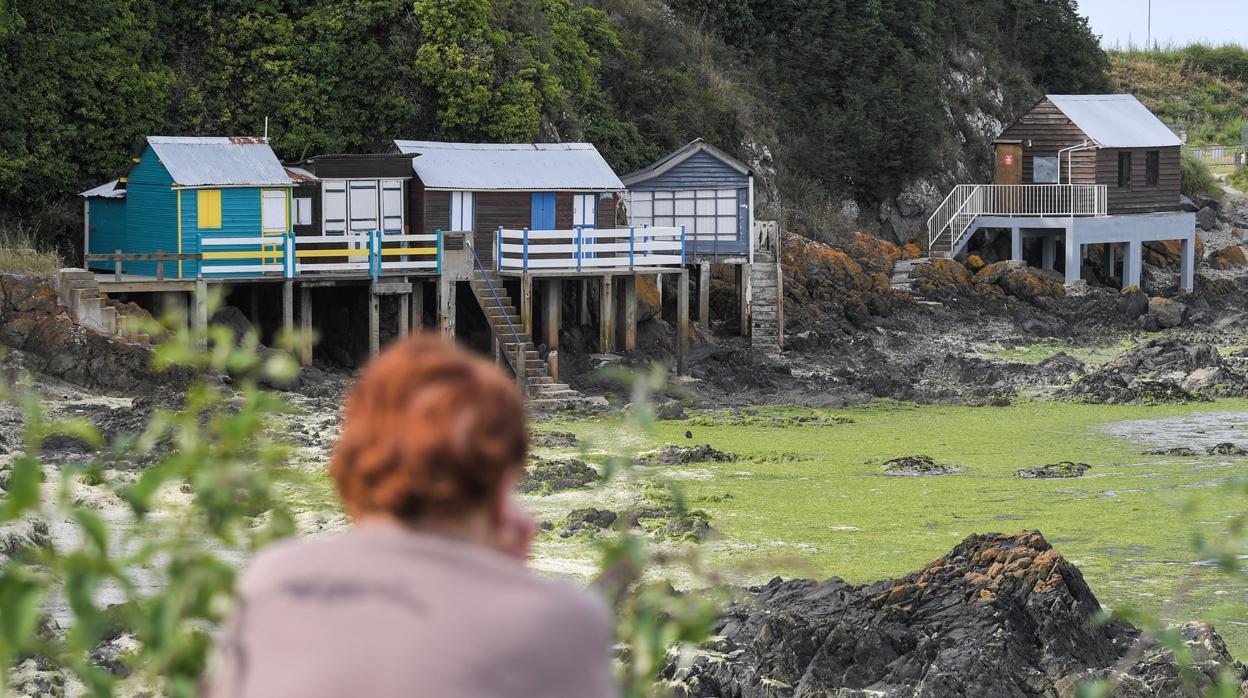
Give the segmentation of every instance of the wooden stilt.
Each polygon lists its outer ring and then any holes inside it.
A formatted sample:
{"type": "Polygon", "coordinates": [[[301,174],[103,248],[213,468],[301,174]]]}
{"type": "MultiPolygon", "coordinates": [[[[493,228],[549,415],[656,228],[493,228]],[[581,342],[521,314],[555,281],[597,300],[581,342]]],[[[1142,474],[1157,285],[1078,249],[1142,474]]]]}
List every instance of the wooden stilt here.
{"type": "Polygon", "coordinates": [[[411,317],[411,293],[399,294],[399,314],[398,318],[399,328],[399,338],[406,338],[410,331],[411,317]]]}
{"type": "Polygon", "coordinates": [[[677,329],[678,336],[677,341],[677,375],[687,375],[687,360],[689,337],[689,274],[687,269],[682,269],[677,281],[678,287],[678,294],[677,310],[678,314],[677,329]]]}
{"type": "Polygon", "coordinates": [[[370,359],[377,356],[380,350],[380,296],[375,293],[370,284],[368,299],[368,320],[369,342],[369,355],[370,359]]]}
{"type": "Polygon", "coordinates": [[[410,319],[410,329],[414,332],[419,332],[423,331],[424,325],[424,299],[425,283],[421,281],[414,281],[412,284],[411,303],[410,310],[411,314],[410,319]]]}
{"type": "Polygon", "coordinates": [[[443,278],[438,281],[439,296],[438,301],[438,332],[450,338],[454,339],[456,332],[456,312],[456,282],[443,278]]]}
{"type": "Polygon", "coordinates": [[[282,326],[284,333],[288,336],[294,331],[294,308],[293,281],[289,279],[283,282],[282,297],[282,315],[283,321],[282,326]]]}
{"type": "Polygon", "coordinates": [[[709,332],[711,328],[709,304],[711,279],[711,264],[704,262],[698,265],[698,323],[702,330],[709,332]]]}
{"type": "Polygon", "coordinates": [[[637,294],[638,276],[624,277],[623,300],[623,323],[624,337],[623,346],[625,351],[634,351],[637,346],[637,311],[638,307],[637,294]]]}
{"type": "Polygon", "coordinates": [[[582,326],[590,325],[589,283],[588,279],[582,279],[580,283],[579,296],[579,313],[578,324],[582,326]]]}
{"type": "Polygon", "coordinates": [[[739,333],[742,337],[751,335],[751,317],[752,299],[751,276],[751,265],[747,263],[735,266],[736,282],[739,295],[739,333]]]}
{"type": "Polygon", "coordinates": [[[615,309],[612,277],[604,274],[601,278],[600,311],[599,323],[600,335],[600,352],[608,353],[614,350],[615,328],[615,309]]]}
{"type": "Polygon", "coordinates": [[[299,339],[300,353],[300,361],[303,366],[311,365],[313,358],[313,327],[312,316],[313,312],[311,296],[311,288],[305,285],[300,285],[300,335],[299,339]]]}
{"type": "Polygon", "coordinates": [[[522,325],[526,334],[533,337],[532,291],[533,279],[528,273],[523,273],[520,278],[520,306],[519,310],[522,325]]]}
{"type": "Polygon", "coordinates": [[[544,319],[546,332],[545,342],[548,349],[557,350],[559,346],[559,337],[561,329],[562,294],[562,282],[558,279],[551,279],[546,282],[545,287],[546,300],[544,314],[544,319]]]}

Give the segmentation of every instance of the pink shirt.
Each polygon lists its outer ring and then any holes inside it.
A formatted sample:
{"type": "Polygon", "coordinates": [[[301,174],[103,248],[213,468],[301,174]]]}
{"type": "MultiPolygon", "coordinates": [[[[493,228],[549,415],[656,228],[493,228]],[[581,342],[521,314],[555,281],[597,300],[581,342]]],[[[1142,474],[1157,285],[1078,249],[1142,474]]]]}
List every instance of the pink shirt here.
{"type": "Polygon", "coordinates": [[[240,581],[238,606],[224,629],[219,648],[219,665],[207,693],[213,698],[336,698],[346,696],[468,698],[610,698],[617,695],[611,676],[611,623],[605,603],[568,583],[534,576],[518,562],[487,549],[433,535],[385,526],[367,526],[333,537],[282,543],[256,557],[240,581]]]}

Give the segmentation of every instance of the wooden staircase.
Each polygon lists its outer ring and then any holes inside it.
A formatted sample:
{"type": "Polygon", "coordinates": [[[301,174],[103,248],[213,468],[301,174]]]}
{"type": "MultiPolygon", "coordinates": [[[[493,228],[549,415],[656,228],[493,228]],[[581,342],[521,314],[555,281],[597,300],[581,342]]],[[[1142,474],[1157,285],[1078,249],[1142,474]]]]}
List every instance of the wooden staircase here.
{"type": "Polygon", "coordinates": [[[551,375],[549,364],[541,356],[522,323],[513,301],[504,288],[501,277],[493,271],[477,268],[470,282],[473,294],[491,326],[493,336],[498,343],[506,360],[520,380],[531,405],[536,407],[559,408],[600,402],[571,389],[568,385],[555,382],[551,375]],[[522,355],[523,367],[516,365],[522,355]]]}
{"type": "Polygon", "coordinates": [[[760,230],[762,244],[755,250],[753,262],[750,268],[751,300],[750,322],[751,326],[751,344],[753,348],[766,353],[780,353],[782,349],[784,324],[783,309],[783,276],[778,256],[780,248],[780,229],[777,223],[759,221],[760,227],[767,226],[760,230]]]}
{"type": "Polygon", "coordinates": [[[146,334],[128,335],[120,314],[101,294],[93,272],[76,268],[65,268],[58,271],[53,279],[53,287],[57,294],[60,304],[65,307],[70,318],[78,325],[105,335],[125,338],[145,343],[151,342],[146,334]]]}

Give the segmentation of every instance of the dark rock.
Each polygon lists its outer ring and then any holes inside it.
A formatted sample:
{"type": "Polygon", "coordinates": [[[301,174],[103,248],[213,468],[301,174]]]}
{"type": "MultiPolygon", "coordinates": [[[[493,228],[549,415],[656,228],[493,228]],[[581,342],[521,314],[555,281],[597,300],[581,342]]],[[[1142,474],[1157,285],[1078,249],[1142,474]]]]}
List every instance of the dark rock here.
{"type": "Polygon", "coordinates": [[[704,518],[686,516],[677,518],[663,526],[659,531],[659,536],[699,542],[705,540],[713,534],[713,529],[704,518]]]}
{"type": "Polygon", "coordinates": [[[1069,461],[1063,461],[1057,463],[1040,466],[1034,468],[1018,470],[1016,474],[1019,478],[1030,479],[1061,479],[1081,477],[1092,467],[1085,463],[1077,463],[1069,461]]]}
{"type": "Polygon", "coordinates": [[[1144,293],[1136,289],[1124,291],[1121,296],[1122,300],[1121,305],[1123,313],[1129,318],[1137,318],[1147,313],[1149,309],[1149,297],[1144,293]]]}
{"type": "Polygon", "coordinates": [[[935,476],[951,474],[961,472],[962,468],[937,463],[929,456],[919,455],[895,458],[885,462],[883,466],[884,474],[891,476],[935,476]]]}
{"type": "Polygon", "coordinates": [[[1225,442],[1208,447],[1207,452],[1210,455],[1233,456],[1241,456],[1248,455],[1248,450],[1245,449],[1233,443],[1225,442]]]}
{"type": "Polygon", "coordinates": [[[653,462],[660,465],[675,465],[711,462],[732,462],[738,459],[736,455],[718,450],[707,444],[688,446],[668,445],[653,458],[653,462]]]}
{"type": "Polygon", "coordinates": [[[1182,303],[1164,298],[1152,298],[1149,302],[1147,314],[1140,327],[1153,331],[1180,326],[1186,318],[1187,306],[1182,303]]]}
{"type": "Polygon", "coordinates": [[[1248,672],[1230,656],[1220,638],[1208,627],[1183,629],[1189,646],[1196,651],[1201,669],[1190,689],[1176,680],[1178,667],[1172,657],[1152,646],[1133,661],[1128,655],[1140,637],[1139,630],[1118,621],[1101,622],[1101,607],[1076,566],[1064,559],[1037,531],[1014,535],[994,534],[970,536],[948,554],[906,577],[857,587],[835,577],[824,582],[774,579],[725,611],[713,629],[714,640],[685,667],[673,660],[664,673],[684,698],[776,698],[782,696],[870,696],[942,698],[970,696],[1070,696],[1084,678],[1106,675],[1126,657],[1124,682],[1137,697],[1198,696],[1219,672],[1228,671],[1237,682],[1248,678],[1248,672]]]}
{"type": "Polygon", "coordinates": [[[575,434],[570,432],[556,431],[543,431],[531,433],[531,444],[538,447],[553,448],[567,448],[576,447],[579,443],[578,439],[575,434]]]}
{"type": "Polygon", "coordinates": [[[1248,264],[1248,259],[1241,244],[1233,244],[1215,251],[1210,254],[1208,260],[1208,264],[1215,269],[1226,269],[1243,267],[1248,264]]]}
{"type": "Polygon", "coordinates": [[[1205,401],[1211,396],[1235,396],[1248,395],[1248,378],[1224,362],[1216,348],[1211,344],[1187,342],[1179,339],[1157,338],[1146,342],[1087,374],[1063,393],[1070,398],[1087,403],[1148,403],[1205,401]]]}
{"type": "Polygon", "coordinates": [[[655,409],[655,415],[657,419],[664,420],[681,420],[687,417],[682,402],[675,400],[668,400],[658,405],[655,409]]]}
{"type": "Polygon", "coordinates": [[[1205,206],[1196,212],[1196,220],[1198,227],[1205,231],[1211,231],[1217,228],[1218,222],[1217,210],[1211,206],[1205,206]]]}
{"type": "Polygon", "coordinates": [[[527,475],[517,486],[517,491],[522,494],[548,494],[560,491],[587,487],[598,479],[598,472],[592,467],[582,461],[574,459],[562,460],[546,460],[538,458],[533,460],[527,471],[527,475]]]}
{"type": "Polygon", "coordinates": [[[1184,195],[1180,197],[1180,202],[1181,210],[1185,212],[1194,213],[1200,210],[1193,200],[1184,195]]]}
{"type": "Polygon", "coordinates": [[[1166,456],[1193,456],[1198,455],[1196,451],[1189,447],[1159,447],[1144,451],[1143,455],[1166,456]]]}
{"type": "Polygon", "coordinates": [[[607,528],[614,524],[618,517],[614,511],[589,507],[574,510],[566,517],[564,529],[560,532],[560,538],[567,538],[583,531],[594,531],[607,528]]]}

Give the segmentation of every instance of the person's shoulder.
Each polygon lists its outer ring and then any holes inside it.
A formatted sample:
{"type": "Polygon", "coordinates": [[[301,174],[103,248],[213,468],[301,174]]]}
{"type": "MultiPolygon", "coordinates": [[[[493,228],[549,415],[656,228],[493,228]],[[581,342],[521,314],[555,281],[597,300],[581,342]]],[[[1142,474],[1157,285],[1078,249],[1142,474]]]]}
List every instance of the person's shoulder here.
{"type": "Polygon", "coordinates": [[[251,559],[239,581],[240,591],[257,590],[274,584],[305,569],[324,569],[323,565],[332,562],[336,556],[336,550],[341,547],[343,533],[315,537],[287,539],[273,543],[265,547],[251,559]]]}
{"type": "Polygon", "coordinates": [[[540,606],[546,621],[567,625],[581,626],[590,632],[606,633],[610,626],[610,611],[602,595],[594,589],[585,589],[565,580],[534,576],[534,585],[541,597],[540,606]]]}

